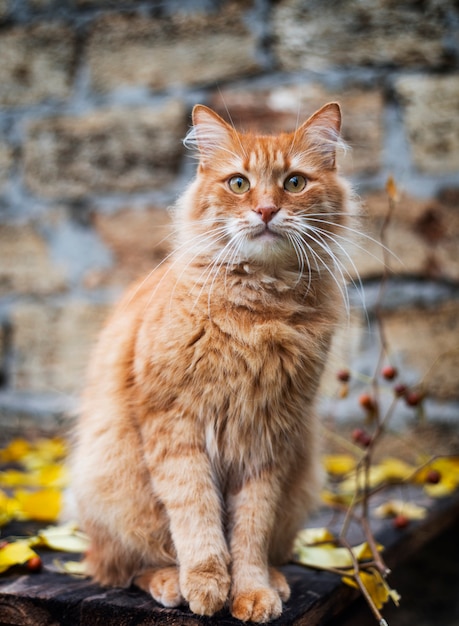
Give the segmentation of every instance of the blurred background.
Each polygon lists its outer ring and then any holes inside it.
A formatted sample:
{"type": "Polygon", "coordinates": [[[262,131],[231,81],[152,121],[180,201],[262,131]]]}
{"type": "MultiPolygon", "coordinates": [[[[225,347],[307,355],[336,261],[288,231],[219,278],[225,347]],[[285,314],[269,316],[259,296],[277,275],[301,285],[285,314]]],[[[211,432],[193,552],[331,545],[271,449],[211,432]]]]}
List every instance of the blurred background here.
{"type": "MultiPolygon", "coordinates": [[[[189,127],[192,105],[206,103],[241,129],[250,127],[265,133],[293,129],[327,101],[339,100],[343,111],[343,134],[351,149],[340,161],[340,167],[351,180],[362,203],[363,216],[357,229],[375,240],[362,236],[352,254],[350,296],[353,307],[347,324],[337,339],[322,392],[321,413],[343,425],[362,420],[364,414],[356,399],[373,377],[380,353],[377,318],[383,319],[390,363],[398,368],[401,383],[421,386],[427,419],[458,441],[459,372],[459,6],[456,0],[232,0],[147,1],[123,0],[0,0],[0,430],[3,435],[53,432],[68,425],[82,385],[88,353],[108,311],[130,281],[151,271],[168,252],[169,210],[192,176],[196,164],[180,143],[189,127]],[[385,259],[378,241],[382,231],[392,254],[385,259]],[[352,372],[346,387],[335,374],[342,369],[352,372]]],[[[420,410],[401,404],[393,426],[419,419],[420,410]]]]}

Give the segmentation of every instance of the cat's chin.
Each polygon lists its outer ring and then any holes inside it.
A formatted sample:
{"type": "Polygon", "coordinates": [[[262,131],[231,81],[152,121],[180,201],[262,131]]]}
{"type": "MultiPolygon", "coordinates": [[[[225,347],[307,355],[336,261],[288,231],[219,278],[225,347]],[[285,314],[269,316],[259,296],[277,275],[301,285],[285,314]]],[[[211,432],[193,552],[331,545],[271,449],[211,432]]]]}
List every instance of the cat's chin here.
{"type": "Polygon", "coordinates": [[[262,264],[262,265],[269,264],[273,262],[280,263],[283,259],[286,261],[290,260],[292,250],[287,241],[282,235],[267,229],[265,231],[249,238],[247,238],[242,247],[241,251],[247,258],[262,264]]]}

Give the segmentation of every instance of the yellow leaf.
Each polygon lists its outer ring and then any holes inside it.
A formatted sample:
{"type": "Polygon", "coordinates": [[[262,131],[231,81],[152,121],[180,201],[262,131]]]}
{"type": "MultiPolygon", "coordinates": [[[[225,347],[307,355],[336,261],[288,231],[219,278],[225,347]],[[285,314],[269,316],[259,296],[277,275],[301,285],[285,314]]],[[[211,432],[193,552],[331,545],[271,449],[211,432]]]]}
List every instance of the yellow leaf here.
{"type": "Polygon", "coordinates": [[[18,518],[40,521],[55,521],[58,517],[61,509],[62,501],[62,495],[60,491],[55,489],[45,489],[30,493],[20,489],[13,494],[19,505],[18,518]]]}
{"type": "Polygon", "coordinates": [[[9,445],[5,448],[0,451],[0,462],[6,463],[11,462],[18,462],[29,452],[30,448],[30,444],[23,439],[18,438],[11,441],[9,445]]]}
{"type": "Polygon", "coordinates": [[[336,494],[332,492],[324,489],[321,493],[321,498],[324,503],[331,506],[336,505],[343,505],[347,506],[352,502],[353,496],[352,492],[350,493],[342,493],[336,494]]]}
{"type": "Polygon", "coordinates": [[[375,508],[373,512],[376,517],[380,518],[393,517],[399,515],[403,515],[409,519],[416,520],[424,519],[427,514],[427,509],[414,503],[404,501],[396,499],[392,499],[375,508]]]}
{"type": "MultiPolygon", "coordinates": [[[[337,569],[344,568],[351,568],[354,564],[350,553],[347,548],[336,547],[332,544],[326,544],[321,546],[308,546],[304,545],[300,546],[297,552],[297,561],[304,565],[320,568],[333,568],[337,569]]],[[[367,543],[365,542],[352,548],[352,552],[358,561],[362,561],[372,557],[371,551],[367,543]]],[[[377,549],[383,549],[379,545],[377,549]]]]}
{"type": "Polygon", "coordinates": [[[406,480],[412,476],[417,468],[397,458],[388,457],[388,458],[382,460],[379,466],[384,476],[385,480],[389,482],[394,481],[406,480]]]}
{"type": "Polygon", "coordinates": [[[0,573],[15,565],[23,564],[33,557],[37,556],[35,552],[30,547],[28,540],[20,540],[8,544],[0,549],[0,573]]]}
{"type": "Polygon", "coordinates": [[[67,468],[61,464],[55,463],[42,467],[38,472],[37,478],[39,486],[48,487],[52,487],[61,489],[67,486],[69,478],[67,468]]]}
{"type": "Polygon", "coordinates": [[[18,508],[18,504],[16,500],[10,497],[4,492],[0,489],[0,527],[8,523],[14,518],[18,508]]]}
{"type": "Polygon", "coordinates": [[[6,470],[0,473],[0,484],[4,487],[15,487],[24,486],[22,487],[37,486],[37,479],[36,475],[29,473],[17,470],[6,470]]]}
{"type": "MultiPolygon", "coordinates": [[[[400,598],[399,594],[394,590],[390,588],[385,580],[377,570],[372,569],[364,572],[362,570],[359,575],[362,582],[369,594],[377,609],[381,609],[386,602],[391,598],[395,604],[398,605],[400,598]]],[[[352,577],[344,576],[342,579],[345,584],[353,587],[358,588],[356,581],[352,577]]]]}
{"type": "Polygon", "coordinates": [[[53,439],[41,439],[31,445],[29,451],[21,459],[22,464],[29,470],[37,470],[48,465],[52,464],[61,459],[65,456],[67,450],[65,442],[61,439],[55,438],[53,439]]]}
{"type": "Polygon", "coordinates": [[[425,492],[431,497],[444,497],[450,495],[455,492],[459,485],[458,480],[453,476],[446,476],[437,484],[426,484],[424,487],[425,492]]]}
{"type": "MultiPolygon", "coordinates": [[[[411,477],[414,473],[416,468],[398,459],[389,457],[378,464],[371,466],[368,475],[368,487],[372,488],[385,483],[390,483],[402,481],[411,477]]],[[[359,471],[357,478],[355,472],[340,483],[339,488],[340,493],[355,493],[355,491],[362,491],[365,485],[364,478],[364,471],[359,471]]]]}
{"type": "Polygon", "coordinates": [[[86,568],[86,563],[83,561],[65,561],[65,562],[55,559],[53,563],[59,572],[69,574],[74,576],[85,577],[89,575],[86,568]]]}
{"type": "Polygon", "coordinates": [[[89,548],[89,539],[85,534],[78,530],[76,523],[70,523],[59,526],[52,526],[38,532],[38,538],[42,544],[52,549],[68,552],[83,553],[89,548]]]}
{"type": "Polygon", "coordinates": [[[418,473],[417,477],[417,482],[425,483],[424,488],[428,495],[432,497],[440,497],[447,496],[454,492],[459,486],[459,457],[443,457],[435,460],[418,473]],[[431,484],[426,481],[428,475],[431,470],[436,470],[440,476],[440,481],[436,484],[431,484]]]}
{"type": "Polygon", "coordinates": [[[332,533],[325,527],[319,528],[309,528],[303,529],[298,532],[296,540],[299,543],[305,545],[313,545],[328,542],[334,542],[335,539],[332,533]]]}
{"type": "Polygon", "coordinates": [[[395,202],[398,201],[399,197],[399,193],[394,179],[392,176],[389,176],[386,183],[386,191],[390,199],[395,202]]]}
{"type": "Polygon", "coordinates": [[[330,474],[337,475],[341,475],[346,474],[350,472],[355,469],[356,465],[356,460],[353,456],[345,454],[334,454],[332,455],[326,455],[323,457],[323,461],[326,471],[330,474]]]}

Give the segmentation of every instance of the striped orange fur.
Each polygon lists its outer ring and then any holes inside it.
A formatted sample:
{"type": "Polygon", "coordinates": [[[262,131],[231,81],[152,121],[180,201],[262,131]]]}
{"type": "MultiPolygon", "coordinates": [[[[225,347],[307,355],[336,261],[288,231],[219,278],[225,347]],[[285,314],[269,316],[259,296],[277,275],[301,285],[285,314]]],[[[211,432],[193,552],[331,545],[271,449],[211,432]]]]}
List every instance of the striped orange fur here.
{"type": "Polygon", "coordinates": [[[199,162],[196,176],[175,207],[176,240],[174,252],[159,268],[128,291],[103,330],[91,362],[77,430],[73,464],[73,488],[78,504],[81,524],[92,540],[86,561],[91,575],[102,584],[126,586],[134,582],[167,607],[187,602],[194,613],[212,615],[227,603],[233,615],[244,621],[265,622],[278,616],[289,595],[288,583],[276,567],[289,559],[295,535],[316,502],[320,481],[317,417],[313,406],[333,331],[343,312],[343,272],[340,259],[351,200],[348,187],[338,174],[335,163],[341,119],[339,105],[332,103],[323,107],[294,132],[270,137],[238,132],[208,108],[198,105],[193,112],[194,125],[186,143],[198,148],[199,162]]]}

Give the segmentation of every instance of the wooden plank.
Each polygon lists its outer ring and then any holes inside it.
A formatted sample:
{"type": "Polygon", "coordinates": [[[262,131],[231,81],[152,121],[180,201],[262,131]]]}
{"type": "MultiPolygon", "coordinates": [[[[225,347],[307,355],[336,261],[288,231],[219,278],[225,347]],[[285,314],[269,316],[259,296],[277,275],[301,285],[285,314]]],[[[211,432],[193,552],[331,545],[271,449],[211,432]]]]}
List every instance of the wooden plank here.
{"type": "MultiPolygon", "coordinates": [[[[105,589],[86,579],[79,579],[47,570],[55,558],[62,560],[75,560],[75,555],[42,550],[41,554],[45,567],[41,573],[29,574],[10,572],[0,577],[0,626],[148,626],[154,624],[178,626],[212,626],[219,624],[230,626],[241,625],[225,609],[211,618],[194,616],[187,608],[169,609],[161,607],[145,593],[135,588],[127,589],[105,589]]],[[[280,618],[272,622],[273,626],[316,626],[325,624],[338,615],[357,597],[358,592],[341,583],[339,576],[306,568],[292,563],[282,568],[292,588],[292,595],[280,618]]],[[[441,499],[434,502],[426,519],[412,523],[405,529],[397,531],[389,521],[377,521],[375,531],[378,540],[386,546],[385,559],[389,566],[393,568],[451,525],[459,521],[459,493],[453,497],[441,499]]],[[[17,525],[4,529],[3,536],[11,532],[17,534],[22,530],[22,534],[33,532],[33,525],[17,525]]],[[[329,514],[325,512],[316,521],[320,525],[329,514]]]]}

